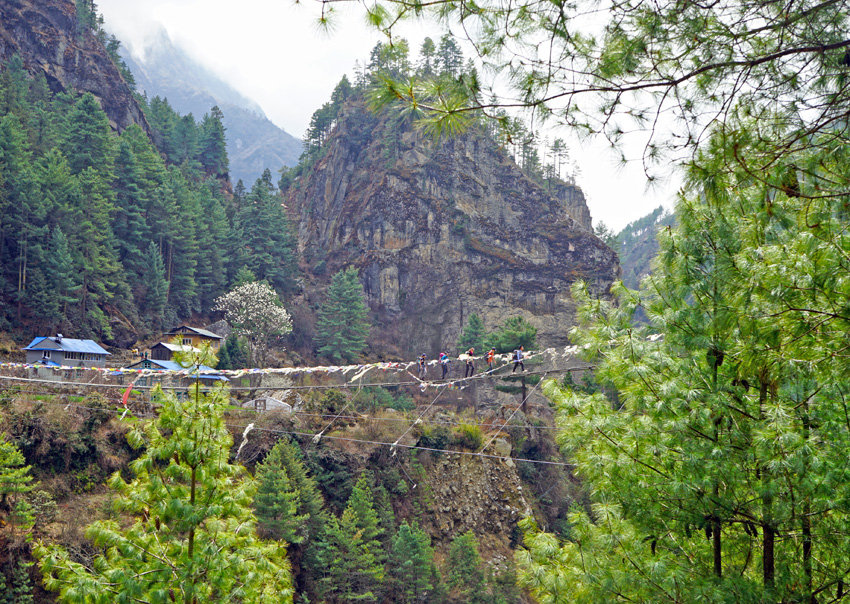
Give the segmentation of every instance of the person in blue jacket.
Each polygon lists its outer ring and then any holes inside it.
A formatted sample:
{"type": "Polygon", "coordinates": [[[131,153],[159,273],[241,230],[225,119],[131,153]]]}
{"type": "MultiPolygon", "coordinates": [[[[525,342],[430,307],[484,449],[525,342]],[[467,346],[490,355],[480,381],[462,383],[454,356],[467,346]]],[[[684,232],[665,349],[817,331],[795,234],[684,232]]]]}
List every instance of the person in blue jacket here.
{"type": "Polygon", "coordinates": [[[439,361],[442,368],[442,375],[441,379],[445,379],[448,371],[449,364],[451,360],[446,353],[440,353],[439,357],[439,361]]]}

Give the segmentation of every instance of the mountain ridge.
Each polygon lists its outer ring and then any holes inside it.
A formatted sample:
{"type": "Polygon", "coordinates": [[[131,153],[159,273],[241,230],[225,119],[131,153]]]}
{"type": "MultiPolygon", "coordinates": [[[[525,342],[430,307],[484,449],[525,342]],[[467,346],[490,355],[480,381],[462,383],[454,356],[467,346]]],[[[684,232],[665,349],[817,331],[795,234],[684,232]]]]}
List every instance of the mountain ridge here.
{"type": "Polygon", "coordinates": [[[292,166],[296,164],[303,150],[301,141],[270,121],[257,103],[247,98],[211,71],[194,60],[181,48],[173,42],[163,27],[145,39],[144,48],[129,50],[123,46],[119,52],[136,79],[137,88],[151,98],[155,96],[168,100],[170,105],[183,115],[191,113],[198,120],[215,105],[223,112],[223,121],[227,134],[227,145],[232,181],[243,180],[247,187],[257,180],[265,169],[275,172],[283,166],[292,166]]]}

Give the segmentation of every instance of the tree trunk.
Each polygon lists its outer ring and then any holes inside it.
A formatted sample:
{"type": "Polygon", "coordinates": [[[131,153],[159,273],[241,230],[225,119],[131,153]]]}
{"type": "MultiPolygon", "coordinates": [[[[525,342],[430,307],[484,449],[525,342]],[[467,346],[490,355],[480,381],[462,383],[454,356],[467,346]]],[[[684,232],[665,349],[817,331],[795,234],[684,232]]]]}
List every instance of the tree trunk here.
{"type": "MultiPolygon", "coordinates": [[[[762,517],[763,536],[762,540],[763,556],[763,584],[766,590],[772,590],[774,586],[775,566],[775,533],[772,516],[772,496],[770,492],[771,485],[767,468],[763,466],[760,470],[763,494],[762,499],[762,517]]],[[[767,399],[768,389],[767,371],[765,371],[760,380],[759,400],[760,408],[760,419],[764,419],[763,409],[767,399]]]]}

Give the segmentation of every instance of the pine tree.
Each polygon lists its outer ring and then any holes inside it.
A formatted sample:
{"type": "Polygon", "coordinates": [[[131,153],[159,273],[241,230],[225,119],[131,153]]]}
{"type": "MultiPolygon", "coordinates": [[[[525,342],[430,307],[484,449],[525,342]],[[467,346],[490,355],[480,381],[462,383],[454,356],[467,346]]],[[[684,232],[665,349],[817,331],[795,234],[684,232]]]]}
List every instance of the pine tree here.
{"type": "Polygon", "coordinates": [[[143,307],[152,320],[152,329],[159,330],[162,326],[167,302],[168,284],[164,263],[159,248],[152,240],[148,245],[145,255],[145,259],[147,263],[147,268],[143,274],[143,282],[145,290],[143,307]]]}
{"type": "Polygon", "coordinates": [[[78,282],[68,241],[61,228],[57,227],[52,232],[47,258],[47,266],[49,278],[49,284],[58,297],[59,313],[62,318],[67,316],[68,308],[78,302],[77,293],[81,287],[78,282]]]}
{"type": "Polygon", "coordinates": [[[487,337],[483,322],[479,316],[473,313],[469,318],[466,326],[457,344],[459,352],[466,352],[470,347],[474,347],[478,354],[482,354],[486,347],[487,337]]]}
{"type": "Polygon", "coordinates": [[[505,321],[503,325],[491,334],[490,340],[500,353],[510,352],[522,346],[527,350],[534,348],[536,340],[537,329],[522,317],[512,317],[505,321]]]}
{"type": "Polygon", "coordinates": [[[33,487],[30,472],[31,466],[25,466],[25,458],[15,445],[5,440],[5,434],[0,434],[0,507],[9,510],[13,510],[19,501],[20,496],[31,491],[33,487]]]}
{"type": "MultiPolygon", "coordinates": [[[[617,389],[617,404],[601,394],[585,395],[547,384],[545,390],[559,408],[560,443],[567,448],[594,496],[589,512],[576,510],[570,516],[571,540],[563,543],[526,522],[526,551],[520,555],[520,580],[543,602],[573,602],[559,587],[565,583],[578,586],[585,602],[659,601],[672,595],[673,585],[679,601],[810,602],[843,598],[850,529],[850,509],[832,503],[849,495],[846,451],[850,444],[843,392],[847,392],[846,318],[830,311],[847,296],[844,284],[832,277],[847,267],[846,209],[822,189],[847,157],[847,147],[830,136],[814,142],[831,152],[813,159],[806,151],[774,165],[772,158],[752,177],[772,140],[751,139],[749,148],[722,131],[713,134],[710,149],[688,169],[688,187],[676,208],[679,225],[660,231],[660,249],[644,291],[636,292],[617,286],[613,302],[594,299],[582,285],[573,288],[583,322],[570,336],[598,364],[597,377],[617,389]],[[638,305],[645,307],[650,326],[635,328],[631,318],[638,305]],[[819,167],[803,178],[799,167],[811,159],[819,167]],[[730,156],[748,165],[728,168],[730,156]]],[[[745,125],[757,133],[763,124],[756,120],[745,125]]]]}
{"type": "Polygon", "coordinates": [[[483,561],[478,550],[478,540],[471,530],[463,534],[455,537],[452,541],[449,553],[448,564],[449,568],[447,582],[452,591],[451,596],[452,601],[467,604],[482,604],[491,601],[486,592],[486,578],[483,561]]]}
{"type": "Polygon", "coordinates": [[[401,525],[392,541],[392,546],[387,565],[387,571],[391,581],[393,602],[401,602],[405,604],[414,604],[420,602],[432,601],[430,596],[435,588],[435,580],[439,579],[433,559],[434,555],[429,535],[414,523],[412,526],[405,522],[401,525]]]}
{"type": "Polygon", "coordinates": [[[93,95],[88,92],[82,96],[68,116],[64,126],[64,132],[60,147],[66,158],[73,174],[79,174],[88,169],[94,169],[102,178],[110,178],[112,165],[112,140],[108,119],[93,95]]]}
{"type": "Polygon", "coordinates": [[[378,517],[373,506],[370,478],[364,474],[358,480],[349,498],[347,507],[339,519],[332,516],[326,526],[318,558],[326,574],[321,580],[321,593],[327,602],[340,603],[356,600],[369,602],[378,600],[385,573],[383,562],[383,549],[379,538],[382,532],[378,525],[378,517]]]}
{"type": "Polygon", "coordinates": [[[436,68],[436,58],[437,48],[431,37],[426,37],[423,41],[419,51],[420,59],[418,66],[418,72],[421,77],[426,78],[430,78],[435,74],[436,68]]]}
{"type": "Polygon", "coordinates": [[[259,484],[257,494],[254,501],[254,507],[258,520],[258,534],[262,537],[292,543],[302,543],[306,537],[301,530],[305,528],[310,515],[303,513],[299,514],[299,507],[303,509],[300,492],[296,484],[289,477],[282,460],[283,448],[288,445],[280,440],[257,468],[256,475],[259,484]]]}
{"type": "Polygon", "coordinates": [[[213,106],[209,114],[205,115],[201,124],[201,137],[199,145],[200,151],[199,160],[206,174],[221,179],[227,179],[229,169],[226,148],[226,138],[222,112],[218,106],[213,106]]]}
{"type": "Polygon", "coordinates": [[[351,267],[335,274],[328,289],[327,297],[318,314],[316,342],[319,354],[337,362],[346,361],[353,362],[364,348],[369,329],[367,320],[368,311],[364,302],[357,269],[351,267]]]}
{"type": "Polygon", "coordinates": [[[459,47],[451,35],[447,33],[441,36],[437,52],[437,63],[440,77],[456,78],[460,76],[463,68],[463,55],[459,47]]]}
{"type": "Polygon", "coordinates": [[[12,584],[13,600],[14,604],[32,604],[34,601],[33,590],[28,569],[32,564],[19,559],[13,570],[12,584]]]}
{"type": "MultiPolygon", "coordinates": [[[[256,485],[242,467],[229,462],[232,439],[224,424],[223,412],[228,396],[224,388],[205,395],[197,383],[185,399],[157,391],[160,413],[156,419],[132,429],[127,438],[134,447],[145,449],[140,458],[131,464],[134,478],[127,483],[118,472],[109,479],[109,486],[118,494],[117,509],[134,516],[133,524],[127,528],[114,521],[97,521],[86,530],[99,552],[91,568],[78,563],[59,545],[39,541],[33,552],[42,566],[45,588],[59,592],[59,602],[174,601],[185,603],[246,601],[267,604],[292,601],[291,577],[284,547],[276,542],[264,542],[255,536],[255,520],[250,508],[256,485]]],[[[191,362],[214,360],[207,350],[191,362]]]]}
{"type": "Polygon", "coordinates": [[[141,280],[147,264],[143,255],[151,236],[144,214],[147,204],[140,181],[140,176],[135,157],[130,144],[126,139],[119,143],[115,166],[115,180],[113,186],[116,211],[112,223],[117,243],[118,258],[128,275],[128,281],[133,285],[137,285],[141,280]]]}
{"type": "Polygon", "coordinates": [[[271,172],[267,169],[255,183],[248,195],[242,209],[237,217],[239,240],[235,243],[245,251],[240,260],[260,279],[269,281],[276,290],[285,291],[292,287],[292,279],[296,272],[294,228],[282,205],[281,197],[272,182],[271,172]]]}
{"type": "Polygon", "coordinates": [[[224,344],[221,348],[219,355],[219,362],[217,367],[221,369],[243,369],[250,366],[250,351],[246,342],[234,334],[230,334],[226,339],[224,344]]]}

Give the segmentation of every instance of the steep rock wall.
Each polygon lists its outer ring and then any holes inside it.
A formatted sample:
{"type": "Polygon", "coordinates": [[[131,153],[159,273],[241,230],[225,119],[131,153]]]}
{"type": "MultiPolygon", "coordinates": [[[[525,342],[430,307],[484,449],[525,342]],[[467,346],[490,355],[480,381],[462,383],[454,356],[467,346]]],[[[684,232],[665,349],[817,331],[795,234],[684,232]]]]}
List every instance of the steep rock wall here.
{"type": "Polygon", "coordinates": [[[115,66],[98,38],[89,30],[79,34],[76,8],[73,0],[5,0],[0,3],[0,60],[5,61],[17,54],[21,56],[28,71],[45,74],[49,87],[55,92],[67,91],[90,92],[96,97],[114,129],[120,131],[132,124],[138,124],[149,133],[149,126],[130,89],[115,66]]]}
{"type": "MultiPolygon", "coordinates": [[[[526,177],[506,153],[485,135],[475,132],[434,142],[405,125],[374,117],[359,104],[349,104],[325,149],[325,155],[290,192],[289,206],[298,214],[299,246],[310,270],[321,265],[324,275],[313,282],[321,289],[332,273],[344,266],[357,265],[373,316],[372,351],[403,355],[420,352],[430,353],[453,346],[470,314],[478,313],[490,330],[511,316],[522,315],[539,328],[539,341],[545,345],[565,345],[575,311],[568,287],[579,278],[587,281],[595,292],[604,295],[619,272],[616,254],[589,231],[589,214],[579,190],[560,192],[556,199],[526,177]]],[[[307,298],[315,304],[317,297],[308,284],[307,298]]]]}

